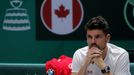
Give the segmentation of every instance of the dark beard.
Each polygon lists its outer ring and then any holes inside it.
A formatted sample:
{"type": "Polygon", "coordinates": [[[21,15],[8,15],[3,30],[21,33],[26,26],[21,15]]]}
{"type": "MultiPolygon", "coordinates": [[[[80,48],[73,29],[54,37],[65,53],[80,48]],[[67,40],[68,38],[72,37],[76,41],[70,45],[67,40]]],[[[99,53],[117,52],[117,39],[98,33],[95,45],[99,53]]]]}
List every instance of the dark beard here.
{"type": "Polygon", "coordinates": [[[106,47],[106,45],[104,48],[100,48],[96,43],[93,43],[88,47],[92,48],[90,47],[95,47],[103,51],[106,47]]]}
{"type": "Polygon", "coordinates": [[[93,47],[97,47],[99,50],[100,48],[96,43],[92,43],[90,46],[90,48],[93,47]]]}

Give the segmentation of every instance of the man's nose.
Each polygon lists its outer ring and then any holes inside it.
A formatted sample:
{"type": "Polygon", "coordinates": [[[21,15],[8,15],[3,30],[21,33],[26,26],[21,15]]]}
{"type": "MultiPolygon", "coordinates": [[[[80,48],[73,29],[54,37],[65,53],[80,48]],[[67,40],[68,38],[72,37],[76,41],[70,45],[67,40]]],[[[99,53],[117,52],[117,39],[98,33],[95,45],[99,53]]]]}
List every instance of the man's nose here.
{"type": "Polygon", "coordinates": [[[96,39],[94,38],[92,38],[91,41],[91,43],[96,43],[96,39]]]}

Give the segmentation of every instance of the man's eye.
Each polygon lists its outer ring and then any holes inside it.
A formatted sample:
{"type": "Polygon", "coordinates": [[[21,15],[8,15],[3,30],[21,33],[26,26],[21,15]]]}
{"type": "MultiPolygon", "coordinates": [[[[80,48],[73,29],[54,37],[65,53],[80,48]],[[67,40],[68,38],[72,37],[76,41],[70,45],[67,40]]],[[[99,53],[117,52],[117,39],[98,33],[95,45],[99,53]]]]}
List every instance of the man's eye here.
{"type": "Polygon", "coordinates": [[[88,38],[92,38],[89,34],[88,37],[88,38]]]}
{"type": "Polygon", "coordinates": [[[97,35],[96,38],[101,38],[101,36],[99,35],[97,35]]]}

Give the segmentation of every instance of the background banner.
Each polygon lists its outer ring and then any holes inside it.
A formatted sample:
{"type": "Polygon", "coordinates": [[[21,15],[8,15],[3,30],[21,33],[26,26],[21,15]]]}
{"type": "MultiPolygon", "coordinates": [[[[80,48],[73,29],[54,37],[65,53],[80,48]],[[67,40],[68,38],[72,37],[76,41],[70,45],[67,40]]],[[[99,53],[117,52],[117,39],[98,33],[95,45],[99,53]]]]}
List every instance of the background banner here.
{"type": "MultiPolygon", "coordinates": [[[[109,0],[111,1],[103,0],[104,1],[95,0],[67,0],[67,2],[64,2],[67,4],[64,4],[63,0],[57,0],[55,1],[59,1],[60,4],[57,4],[57,7],[53,8],[52,8],[55,4],[57,2],[53,3],[54,0],[42,0],[38,1],[36,0],[36,37],[37,40],[85,40],[86,38],[84,28],[84,26],[90,18],[97,16],[103,16],[108,21],[110,28],[110,32],[112,36],[112,40],[132,40],[134,37],[134,13],[133,9],[134,2],[125,0],[109,0]],[[58,18],[52,18],[55,17],[53,16],[57,17],[56,14],[52,13],[53,9],[54,11],[56,10],[63,11],[60,9],[60,5],[62,5],[66,7],[63,9],[65,11],[68,9],[71,10],[68,14],[69,14],[74,11],[75,12],[79,13],[80,10],[81,12],[81,16],[75,18],[81,18],[80,23],[79,21],[80,26],[78,26],[73,30],[72,28],[72,31],[68,31],[70,30],[65,26],[64,25],[72,26],[73,24],[73,20],[72,18],[68,18],[68,19],[70,19],[69,23],[65,22],[63,22],[67,19],[67,17],[69,16],[60,18],[60,22],[57,20],[58,18]],[[42,10],[44,11],[43,14],[46,15],[47,15],[48,19],[44,21],[42,21],[42,17],[44,17],[41,13],[41,8],[47,8],[47,10],[42,10]],[[77,9],[76,7],[77,10],[73,9],[73,6],[72,6],[66,3],[73,3],[72,1],[74,1],[74,2],[76,5],[78,1],[77,9]],[[47,25],[51,25],[58,27],[54,32],[53,30],[45,26],[47,25]],[[59,32],[62,34],[57,34],[56,30],[57,32],[60,28],[61,29],[59,32]],[[50,24],[46,21],[49,19],[51,24],[50,24]],[[65,33],[65,34],[61,32],[67,32],[65,31],[68,30],[67,34],[65,33]],[[51,17],[55,22],[52,23],[51,17]],[[70,9],[67,6],[71,6],[70,9]],[[80,4],[80,9],[79,6],[79,2],[80,4]],[[43,5],[44,3],[44,7],[42,7],[43,5]],[[47,7],[50,6],[51,8],[47,7]],[[49,12],[51,13],[48,13],[49,12]],[[82,16],[84,17],[81,17],[82,16]],[[56,23],[57,22],[59,23],[56,23]]],[[[61,12],[60,15],[65,13],[65,12],[61,12]]],[[[72,14],[71,16],[78,16],[73,14],[72,14]]]]}

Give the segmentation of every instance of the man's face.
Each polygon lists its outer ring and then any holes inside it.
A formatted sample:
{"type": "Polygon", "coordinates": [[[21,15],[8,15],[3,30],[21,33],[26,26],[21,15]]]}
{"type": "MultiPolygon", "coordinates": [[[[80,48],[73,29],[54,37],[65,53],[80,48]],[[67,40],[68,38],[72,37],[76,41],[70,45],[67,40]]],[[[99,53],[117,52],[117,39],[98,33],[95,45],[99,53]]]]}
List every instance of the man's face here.
{"type": "Polygon", "coordinates": [[[90,47],[96,45],[100,48],[99,49],[103,50],[106,46],[106,43],[109,42],[110,38],[110,35],[108,34],[106,35],[103,31],[98,29],[93,29],[95,30],[87,30],[87,42],[89,46],[90,44],[90,47]]]}

